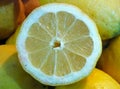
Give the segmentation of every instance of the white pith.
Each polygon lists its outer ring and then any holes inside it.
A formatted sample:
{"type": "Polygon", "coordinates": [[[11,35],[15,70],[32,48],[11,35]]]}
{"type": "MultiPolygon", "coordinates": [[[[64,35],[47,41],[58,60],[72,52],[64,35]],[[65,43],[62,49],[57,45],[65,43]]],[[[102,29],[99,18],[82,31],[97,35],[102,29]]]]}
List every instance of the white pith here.
{"type": "MultiPolygon", "coordinates": [[[[101,43],[99,35],[97,31],[97,27],[95,27],[95,25],[93,21],[81,11],[77,8],[73,6],[65,4],[58,4],[54,3],[56,4],[50,4],[43,6],[40,7],[33,11],[27,18],[24,22],[21,28],[22,29],[17,40],[17,44],[18,56],[19,54],[20,61],[24,69],[29,73],[36,79],[41,82],[45,84],[52,85],[64,85],[73,83],[73,79],[75,83],[77,81],[81,79],[82,79],[88,75],[91,71],[94,68],[100,54],[101,54],[102,46],[101,48],[101,43]],[[32,65],[28,59],[28,55],[24,44],[28,34],[29,29],[32,23],[38,22],[38,18],[39,18],[46,13],[50,12],[55,13],[59,12],[60,11],[65,11],[70,13],[74,15],[76,18],[77,19],[84,21],[85,24],[89,27],[90,31],[90,35],[93,40],[94,44],[94,46],[92,54],[88,57],[87,58],[85,66],[80,71],[76,72],[71,72],[70,74],[60,77],[55,75],[51,76],[49,76],[45,74],[39,70],[32,66],[32,65]],[[95,30],[92,30],[93,29],[95,30]]],[[[55,37],[50,41],[50,44],[48,44],[52,47],[54,44],[55,40],[60,41],[61,45],[61,46],[53,49],[62,50],[64,47],[64,41],[62,39],[55,37]]]]}

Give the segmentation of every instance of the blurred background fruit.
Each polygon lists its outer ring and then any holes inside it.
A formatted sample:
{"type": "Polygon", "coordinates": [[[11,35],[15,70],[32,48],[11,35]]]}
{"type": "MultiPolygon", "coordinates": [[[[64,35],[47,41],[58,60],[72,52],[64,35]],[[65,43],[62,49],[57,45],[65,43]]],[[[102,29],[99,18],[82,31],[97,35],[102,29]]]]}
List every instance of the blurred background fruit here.
{"type": "Polygon", "coordinates": [[[54,89],[120,89],[120,87],[119,83],[118,83],[110,76],[106,73],[96,68],[95,68],[91,74],[86,78],[76,83],[70,85],[64,86],[59,86],[54,89]]]}
{"type": "Polygon", "coordinates": [[[19,63],[16,50],[15,45],[0,45],[0,50],[3,50],[1,51],[0,52],[0,89],[47,89],[47,86],[43,85],[35,80],[29,75],[24,71],[19,63]]]}
{"type": "Polygon", "coordinates": [[[114,38],[116,39],[111,40],[107,48],[104,49],[100,58],[97,64],[97,67],[104,71],[110,75],[114,78],[120,83],[120,36],[118,37],[114,38]]]}
{"type": "Polygon", "coordinates": [[[15,10],[17,14],[16,23],[17,21],[17,26],[21,24],[24,20],[26,18],[24,5],[22,1],[20,0],[14,0],[16,9],[15,10]]]}
{"type": "Polygon", "coordinates": [[[16,25],[15,18],[16,20],[15,7],[15,2],[14,4],[13,0],[1,0],[0,3],[0,40],[4,39],[8,37],[14,32],[16,25]]]}
{"type": "Polygon", "coordinates": [[[22,0],[24,5],[25,11],[26,16],[29,15],[30,12],[37,7],[41,6],[40,5],[39,0],[22,0]]]}
{"type": "Polygon", "coordinates": [[[15,34],[13,34],[7,39],[5,43],[8,44],[14,44],[15,45],[16,44],[16,40],[20,30],[21,25],[19,25],[14,33],[15,34]]]}
{"type": "Polygon", "coordinates": [[[40,6],[39,1],[37,0],[1,0],[0,3],[0,42],[3,41],[11,36],[11,34],[13,34],[17,27],[17,26],[21,24],[29,13],[34,9],[39,6],[40,6]]]}
{"type": "Polygon", "coordinates": [[[17,0],[16,3],[19,7],[19,9],[17,21],[18,24],[14,32],[4,43],[9,44],[15,44],[16,43],[16,39],[19,33],[20,28],[21,24],[24,20],[31,12],[32,10],[40,6],[39,0],[17,0]]]}
{"type": "Polygon", "coordinates": [[[80,8],[90,16],[96,23],[99,29],[100,34],[103,40],[109,39],[114,37],[120,34],[120,0],[39,0],[41,5],[48,3],[57,2],[62,3],[66,3],[73,4],[79,7],[80,8]]]}

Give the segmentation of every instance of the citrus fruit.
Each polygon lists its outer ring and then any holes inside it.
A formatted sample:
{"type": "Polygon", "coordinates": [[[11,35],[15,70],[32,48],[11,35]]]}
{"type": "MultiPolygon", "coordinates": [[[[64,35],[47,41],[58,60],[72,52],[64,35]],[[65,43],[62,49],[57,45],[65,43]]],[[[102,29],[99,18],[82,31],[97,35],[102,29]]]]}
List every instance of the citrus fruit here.
{"type": "Polygon", "coordinates": [[[27,0],[22,0],[24,5],[25,11],[26,16],[29,15],[30,12],[37,7],[40,6],[39,0],[29,0],[25,1],[27,0]]]}
{"type": "Polygon", "coordinates": [[[14,2],[10,1],[8,1],[4,0],[5,1],[1,0],[3,1],[0,1],[0,40],[4,39],[10,36],[14,30],[15,26],[15,20],[14,22],[15,17],[14,10],[15,9],[14,6],[14,2]]]}
{"type": "MultiPolygon", "coordinates": [[[[16,8],[15,6],[16,9],[15,10],[17,13],[17,18],[15,19],[18,25],[20,25],[24,20],[26,18],[24,5],[22,1],[23,0],[14,0],[15,4],[16,8]],[[18,7],[18,8],[17,9],[17,7],[18,7]]],[[[15,27],[15,29],[16,29],[16,28],[15,27]]]]}
{"type": "Polygon", "coordinates": [[[105,0],[39,0],[40,4],[43,5],[49,3],[55,2],[62,3],[67,3],[75,5],[81,9],[86,13],[94,20],[98,27],[98,29],[102,39],[105,40],[112,38],[120,34],[120,24],[119,26],[120,20],[120,0],[107,0],[109,1],[105,0]]]}
{"type": "Polygon", "coordinates": [[[13,34],[6,40],[5,44],[14,44],[15,45],[16,44],[16,40],[20,30],[21,25],[19,25],[13,34]]]}
{"type": "Polygon", "coordinates": [[[120,86],[118,82],[117,82],[110,76],[106,73],[96,68],[95,68],[91,74],[86,78],[76,83],[70,85],[64,86],[58,86],[54,89],[120,89],[120,86]]]}
{"type": "Polygon", "coordinates": [[[16,28],[18,25],[18,24],[23,23],[21,22],[25,19],[24,8],[24,7],[21,1],[19,0],[4,0],[0,1],[0,40],[5,40],[11,36],[14,32],[16,28]]]}
{"type": "Polygon", "coordinates": [[[108,47],[104,49],[100,58],[98,62],[97,67],[104,71],[110,75],[120,83],[120,48],[119,50],[120,46],[120,36],[118,37],[114,38],[116,39],[111,40],[108,47]]]}
{"type": "MultiPolygon", "coordinates": [[[[38,82],[34,79],[28,74],[24,71],[20,64],[18,60],[18,58],[15,45],[0,45],[0,89],[45,89],[45,88],[42,84],[38,82]]],[[[46,87],[47,89],[47,86],[46,87]]]]}
{"type": "Polygon", "coordinates": [[[20,61],[25,71],[26,71],[30,74],[37,80],[44,84],[50,85],[53,86],[70,84],[74,82],[78,81],[89,75],[89,74],[93,69],[94,68],[99,57],[101,53],[102,48],[101,41],[97,28],[94,22],[84,13],[78,8],[68,4],[52,3],[50,4],[44,5],[38,8],[37,8],[29,15],[21,26],[19,34],[16,43],[18,54],[20,61]]]}

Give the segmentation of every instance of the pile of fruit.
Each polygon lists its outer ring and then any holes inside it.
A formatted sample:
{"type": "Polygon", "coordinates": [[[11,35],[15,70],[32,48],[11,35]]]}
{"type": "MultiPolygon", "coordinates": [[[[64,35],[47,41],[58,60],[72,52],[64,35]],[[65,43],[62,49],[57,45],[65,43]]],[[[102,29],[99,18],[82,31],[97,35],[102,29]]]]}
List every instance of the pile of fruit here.
{"type": "Polygon", "coordinates": [[[59,0],[1,0],[0,3],[0,89],[120,89],[120,43],[120,0],[59,0]]]}

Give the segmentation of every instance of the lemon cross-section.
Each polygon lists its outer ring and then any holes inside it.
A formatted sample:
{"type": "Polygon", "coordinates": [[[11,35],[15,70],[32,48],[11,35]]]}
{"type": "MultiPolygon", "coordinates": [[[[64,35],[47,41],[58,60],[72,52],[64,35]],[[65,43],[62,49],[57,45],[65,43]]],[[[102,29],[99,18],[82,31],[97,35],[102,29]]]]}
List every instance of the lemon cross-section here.
{"type": "Polygon", "coordinates": [[[28,37],[26,40],[26,48],[29,53],[29,58],[31,62],[33,65],[34,66],[40,69],[40,71],[41,71],[48,75],[52,75],[63,76],[70,73],[70,72],[74,72],[79,70],[83,68],[81,67],[84,67],[86,61],[86,57],[87,57],[91,54],[93,47],[93,43],[91,38],[89,34],[89,31],[85,23],[77,19],[72,15],[69,13],[65,12],[61,11],[63,12],[53,13],[48,13],[43,16],[39,19],[38,23],[32,24],[29,31],[28,36],[28,37]],[[62,47],[63,46],[65,47],[62,47]]]}
{"type": "Polygon", "coordinates": [[[74,6],[66,4],[60,3],[62,4],[54,3],[52,4],[48,4],[40,7],[36,9],[28,16],[23,24],[22,24],[20,33],[18,37],[16,45],[17,45],[18,55],[21,63],[25,71],[26,71],[30,74],[37,80],[44,84],[55,86],[60,85],[65,85],[73,83],[78,81],[84,78],[89,75],[95,66],[98,59],[101,53],[102,46],[101,44],[101,40],[96,26],[94,22],[84,13],[81,10],[74,6]]]}

